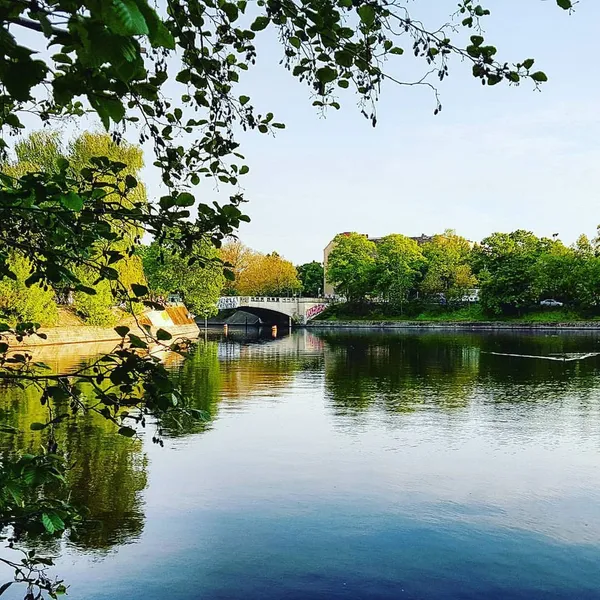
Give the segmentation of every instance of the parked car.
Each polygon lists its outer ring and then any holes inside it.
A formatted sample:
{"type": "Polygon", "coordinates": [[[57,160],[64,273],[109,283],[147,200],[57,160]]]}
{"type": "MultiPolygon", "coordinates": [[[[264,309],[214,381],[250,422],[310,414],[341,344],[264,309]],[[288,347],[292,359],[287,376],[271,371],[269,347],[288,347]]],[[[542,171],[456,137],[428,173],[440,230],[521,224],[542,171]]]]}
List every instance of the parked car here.
{"type": "Polygon", "coordinates": [[[553,307],[563,307],[564,305],[563,303],[554,299],[545,299],[540,302],[541,307],[542,306],[553,307]]]}

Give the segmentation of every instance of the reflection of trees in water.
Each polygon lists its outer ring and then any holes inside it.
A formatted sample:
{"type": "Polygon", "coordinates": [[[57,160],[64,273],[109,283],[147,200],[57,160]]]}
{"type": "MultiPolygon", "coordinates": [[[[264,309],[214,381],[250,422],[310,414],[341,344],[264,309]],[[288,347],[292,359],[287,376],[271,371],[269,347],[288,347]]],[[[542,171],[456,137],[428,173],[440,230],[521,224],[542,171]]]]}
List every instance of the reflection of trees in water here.
{"type": "Polygon", "coordinates": [[[328,398],[338,414],[356,414],[373,407],[392,413],[412,411],[422,405],[451,408],[467,406],[474,397],[481,401],[497,403],[556,400],[575,393],[578,402],[588,402],[597,392],[598,358],[568,362],[500,356],[489,353],[498,352],[544,356],[598,351],[600,344],[598,335],[541,335],[505,333],[437,333],[330,332],[320,334],[327,345],[325,375],[328,398]]]}
{"type": "Polygon", "coordinates": [[[292,344],[276,344],[284,339],[274,342],[257,342],[250,344],[243,344],[238,341],[230,340],[199,342],[191,356],[176,366],[173,373],[186,392],[188,407],[202,411],[204,419],[199,421],[191,416],[187,418],[179,416],[177,423],[168,417],[161,418],[161,425],[165,433],[176,436],[198,433],[209,429],[217,416],[219,404],[224,401],[229,406],[251,397],[276,396],[289,385],[298,371],[316,369],[320,361],[319,357],[304,354],[292,344]]]}
{"type": "MultiPolygon", "coordinates": [[[[488,410],[502,410],[511,402],[543,409],[544,402],[577,401],[589,409],[576,411],[578,415],[598,415],[598,371],[600,360],[596,358],[567,363],[492,355],[488,352],[542,355],[597,351],[600,345],[598,336],[570,336],[458,333],[334,333],[300,335],[274,341],[255,340],[249,344],[242,340],[200,341],[190,357],[183,362],[175,355],[165,357],[186,392],[190,408],[202,411],[206,418],[202,423],[190,418],[177,423],[165,417],[160,424],[168,435],[184,435],[206,431],[217,416],[220,401],[230,408],[254,397],[278,396],[294,382],[325,374],[326,395],[334,411],[341,415],[358,415],[372,408],[390,416],[429,407],[444,409],[465,407],[471,402],[483,402],[488,410]]],[[[78,528],[77,535],[69,534],[70,542],[84,549],[104,549],[133,540],[141,534],[144,524],[141,494],[146,485],[146,460],[140,442],[114,435],[113,425],[98,416],[81,414],[77,427],[64,423],[55,432],[59,447],[70,456],[77,458],[69,472],[65,494],[90,509],[90,518],[78,528]]],[[[3,388],[0,392],[0,419],[18,429],[18,435],[0,435],[0,461],[18,452],[36,451],[44,444],[46,432],[30,431],[30,422],[46,421],[47,413],[35,391],[3,388]]]]}
{"type": "Polygon", "coordinates": [[[331,334],[322,336],[327,343],[325,367],[326,388],[328,396],[336,410],[342,414],[358,413],[374,406],[389,412],[408,412],[423,404],[430,403],[447,406],[463,406],[468,400],[476,375],[478,354],[470,351],[459,339],[444,343],[439,336],[428,336],[414,335],[398,336],[375,333],[371,335],[331,334]]]}
{"type": "MultiPolygon", "coordinates": [[[[100,550],[136,539],[141,534],[144,524],[144,516],[141,503],[141,493],[146,485],[146,459],[142,451],[141,442],[116,435],[114,425],[98,415],[89,413],[77,415],[77,424],[66,422],[55,428],[54,435],[60,451],[64,453],[71,465],[66,478],[66,486],[62,492],[65,498],[69,497],[74,504],[85,507],[90,511],[87,519],[68,535],[70,542],[78,548],[100,550]]],[[[2,414],[2,421],[18,429],[18,434],[0,436],[0,454],[3,461],[19,453],[37,453],[40,447],[45,445],[48,432],[32,431],[29,426],[33,422],[46,422],[48,409],[40,404],[39,393],[32,386],[23,390],[4,387],[0,392],[0,410],[2,414]]],[[[56,413],[66,412],[66,408],[57,404],[56,413]]]]}

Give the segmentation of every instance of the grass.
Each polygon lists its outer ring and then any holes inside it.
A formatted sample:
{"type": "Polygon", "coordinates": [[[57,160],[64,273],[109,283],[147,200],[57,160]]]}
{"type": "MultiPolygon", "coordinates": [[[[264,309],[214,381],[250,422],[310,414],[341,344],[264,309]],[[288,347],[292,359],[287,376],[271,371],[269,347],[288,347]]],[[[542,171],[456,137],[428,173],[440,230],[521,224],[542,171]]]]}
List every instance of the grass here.
{"type": "Polygon", "coordinates": [[[346,311],[344,305],[334,305],[322,313],[316,320],[334,322],[338,321],[379,322],[436,322],[440,323],[475,322],[540,323],[569,323],[585,321],[600,321],[600,317],[596,316],[591,317],[582,315],[572,310],[565,308],[544,308],[540,307],[520,316],[496,316],[485,314],[479,305],[472,305],[454,309],[439,307],[426,308],[417,314],[394,314],[380,308],[363,307],[359,311],[355,306],[346,311]]]}

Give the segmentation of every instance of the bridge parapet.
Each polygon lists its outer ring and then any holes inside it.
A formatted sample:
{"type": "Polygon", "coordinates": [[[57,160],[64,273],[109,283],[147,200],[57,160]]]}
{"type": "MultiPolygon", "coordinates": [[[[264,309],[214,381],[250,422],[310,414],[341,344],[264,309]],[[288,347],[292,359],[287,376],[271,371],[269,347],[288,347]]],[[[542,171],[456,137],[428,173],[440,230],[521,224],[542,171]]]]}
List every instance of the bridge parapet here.
{"type": "Polygon", "coordinates": [[[296,322],[303,324],[312,319],[325,310],[330,300],[322,298],[273,297],[265,296],[226,296],[219,299],[217,305],[220,310],[249,308],[249,309],[270,311],[280,313],[289,317],[296,322]]]}

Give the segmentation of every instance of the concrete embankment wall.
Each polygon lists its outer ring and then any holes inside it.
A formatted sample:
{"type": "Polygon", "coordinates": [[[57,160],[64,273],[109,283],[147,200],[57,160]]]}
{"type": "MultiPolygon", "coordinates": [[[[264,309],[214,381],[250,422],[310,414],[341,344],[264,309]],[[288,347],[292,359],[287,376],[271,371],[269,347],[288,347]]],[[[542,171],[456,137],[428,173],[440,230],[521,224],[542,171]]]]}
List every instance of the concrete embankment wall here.
{"type": "MultiPolygon", "coordinates": [[[[199,328],[185,306],[168,306],[164,311],[147,311],[138,317],[137,322],[133,318],[119,324],[130,327],[130,332],[143,338],[147,334],[142,325],[150,326],[152,334],[159,329],[164,329],[172,335],[173,339],[185,337],[194,339],[199,333],[199,328]]],[[[20,343],[15,340],[9,340],[11,349],[44,346],[69,344],[92,343],[117,342],[121,339],[113,327],[68,326],[41,329],[40,333],[46,334],[46,340],[34,335],[26,338],[20,343]]]]}
{"type": "Polygon", "coordinates": [[[600,331],[600,321],[588,321],[565,323],[543,323],[478,322],[442,322],[412,321],[311,321],[305,327],[319,329],[418,329],[427,330],[431,329],[484,331],[503,330],[538,330],[542,331],[577,330],[600,331]]]}

